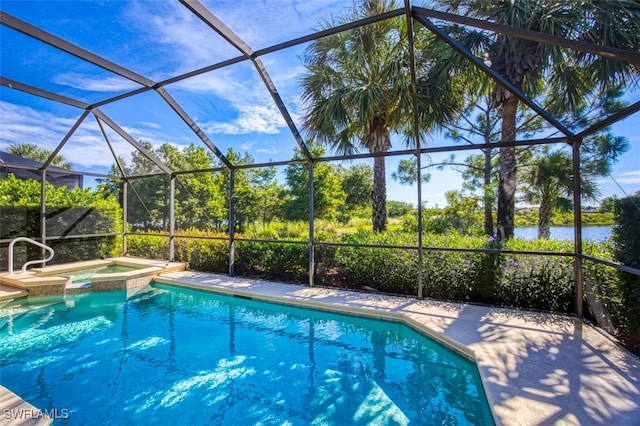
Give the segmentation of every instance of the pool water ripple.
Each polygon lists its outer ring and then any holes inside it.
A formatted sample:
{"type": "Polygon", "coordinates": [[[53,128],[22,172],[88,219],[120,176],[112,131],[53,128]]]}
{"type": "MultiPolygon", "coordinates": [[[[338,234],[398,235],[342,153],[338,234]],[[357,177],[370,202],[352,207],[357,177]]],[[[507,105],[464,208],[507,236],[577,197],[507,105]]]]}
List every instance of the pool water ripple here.
{"type": "Polygon", "coordinates": [[[0,310],[0,346],[1,384],[40,409],[69,409],[69,419],[55,421],[66,424],[178,423],[194,424],[416,424],[493,425],[475,364],[402,324],[295,308],[156,284],[127,299],[124,291],[49,298],[41,303],[33,300],[20,306],[19,301],[0,310]]]}

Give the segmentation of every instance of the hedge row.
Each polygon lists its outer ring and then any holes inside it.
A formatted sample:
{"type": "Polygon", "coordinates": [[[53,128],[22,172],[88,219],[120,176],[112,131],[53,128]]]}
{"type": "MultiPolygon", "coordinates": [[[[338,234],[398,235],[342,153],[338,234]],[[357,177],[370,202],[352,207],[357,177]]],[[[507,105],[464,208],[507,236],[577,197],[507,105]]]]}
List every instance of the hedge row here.
{"type": "MultiPolygon", "coordinates": [[[[552,242],[543,247],[538,243],[529,242],[530,247],[520,247],[529,244],[514,240],[519,247],[503,246],[497,241],[483,237],[462,236],[454,233],[443,235],[426,234],[423,240],[424,249],[422,256],[423,296],[447,300],[466,301],[568,312],[573,309],[573,263],[571,257],[516,254],[497,254],[493,252],[467,252],[460,250],[439,250],[443,248],[450,248],[532,250],[570,252],[571,245],[552,242]]],[[[416,249],[385,249],[350,247],[341,247],[336,250],[336,262],[347,281],[386,292],[417,295],[419,255],[416,249]]],[[[346,237],[345,242],[361,244],[377,244],[405,246],[415,245],[415,234],[383,234],[361,233],[346,237]]]]}
{"type": "MultiPolygon", "coordinates": [[[[308,274],[308,245],[302,242],[298,243],[263,243],[243,241],[236,241],[234,267],[235,275],[294,282],[306,282],[308,274]]],[[[229,273],[229,243],[226,234],[221,234],[202,231],[189,230],[184,233],[192,236],[209,238],[192,238],[182,237],[178,234],[175,239],[175,260],[188,263],[190,268],[195,270],[222,273],[229,273]]],[[[169,238],[162,236],[149,236],[132,234],[127,237],[127,255],[163,259],[167,259],[169,255],[169,238]]],[[[240,238],[248,238],[248,235],[236,235],[240,238]]]]}
{"type": "MultiPolygon", "coordinates": [[[[423,276],[423,296],[441,299],[478,302],[565,312],[572,312],[574,308],[573,261],[571,256],[547,256],[520,254],[505,254],[466,252],[458,250],[444,251],[434,249],[455,247],[565,252],[570,254],[572,247],[568,242],[546,241],[527,242],[515,240],[504,246],[491,239],[453,234],[441,235],[425,235],[422,260],[423,276]]],[[[418,295],[418,249],[319,246],[315,249],[316,283],[323,285],[339,285],[399,294],[418,295]]],[[[237,275],[298,282],[307,282],[308,262],[308,244],[277,243],[273,242],[265,243],[238,241],[235,245],[235,271],[237,275]]],[[[197,236],[221,239],[175,237],[176,260],[188,262],[193,270],[228,273],[228,242],[223,234],[207,234],[202,232],[197,236]]],[[[343,237],[341,242],[355,244],[375,244],[395,246],[416,246],[415,234],[394,232],[376,234],[361,232],[343,237]]],[[[128,254],[156,258],[166,258],[168,254],[168,239],[164,237],[135,235],[128,236],[128,254]]]]}

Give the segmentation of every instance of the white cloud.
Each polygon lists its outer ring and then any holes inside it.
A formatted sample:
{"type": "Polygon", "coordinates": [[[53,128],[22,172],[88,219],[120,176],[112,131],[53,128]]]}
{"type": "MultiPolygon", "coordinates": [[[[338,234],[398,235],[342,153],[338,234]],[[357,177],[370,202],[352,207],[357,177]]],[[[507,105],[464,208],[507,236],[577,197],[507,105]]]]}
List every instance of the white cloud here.
{"type": "Polygon", "coordinates": [[[2,126],[2,133],[0,133],[0,141],[3,145],[26,143],[34,143],[43,148],[48,149],[54,149],[71,127],[75,123],[76,119],[58,117],[51,113],[13,104],[0,100],[0,123],[2,126]]]}
{"type": "Polygon", "coordinates": [[[303,104],[301,98],[301,89],[300,82],[302,75],[306,74],[306,69],[302,63],[297,59],[295,60],[281,56],[275,57],[271,56],[263,60],[264,65],[277,88],[280,95],[283,99],[293,121],[299,129],[302,125],[303,119],[303,104]]]}
{"type": "MultiPolygon", "coordinates": [[[[215,15],[221,20],[244,41],[255,49],[266,47],[283,41],[312,33],[323,18],[328,19],[331,13],[341,16],[345,9],[345,2],[341,0],[315,0],[263,1],[254,3],[255,7],[238,7],[237,2],[224,2],[213,0],[204,0],[203,4],[215,15]],[[260,24],[250,25],[254,22],[260,24]]],[[[352,3],[347,1],[346,6],[351,7],[352,3]]]]}
{"type": "MultiPolygon", "coordinates": [[[[126,28],[135,28],[140,36],[124,47],[122,54],[135,54],[135,66],[127,65],[153,79],[159,80],[240,55],[238,51],[230,45],[178,2],[131,1],[125,5],[120,16],[126,28]]],[[[237,135],[254,133],[277,134],[286,131],[286,123],[249,60],[241,63],[168,86],[170,90],[177,88],[186,92],[197,110],[199,95],[206,99],[201,105],[210,105],[222,98],[224,105],[219,110],[194,112],[185,101],[183,106],[205,131],[215,134],[237,135]]],[[[232,2],[208,2],[209,9],[254,48],[263,47],[298,35],[309,34],[319,21],[319,16],[324,16],[331,10],[337,11],[335,0],[304,1],[296,0],[284,2],[260,2],[259,7],[239,8],[232,2]],[[262,25],[250,25],[259,21],[262,25]]],[[[54,149],[78,118],[71,115],[67,118],[21,106],[3,103],[0,120],[3,126],[0,136],[0,146],[14,143],[35,142],[47,149],[54,149]]],[[[88,117],[68,143],[74,149],[63,149],[64,156],[73,163],[88,167],[108,165],[112,163],[111,155],[92,117],[88,117]]],[[[295,122],[300,122],[294,82],[302,71],[293,49],[262,58],[295,122]]],[[[137,84],[118,76],[103,78],[76,71],[71,71],[57,76],[55,83],[91,92],[118,92],[138,88],[137,84]]],[[[160,125],[140,121],[126,129],[136,140],[145,139],[156,145],[174,138],[164,136],[160,125]]],[[[126,142],[114,136],[114,140],[118,140],[118,154],[132,151],[126,142]]],[[[273,155],[278,148],[262,148],[258,151],[273,155]]],[[[115,59],[119,64],[127,61],[115,59]]]]}
{"type": "Polygon", "coordinates": [[[150,129],[160,129],[163,127],[159,124],[154,122],[141,122],[140,125],[150,129]]]}
{"type": "MultiPolygon", "coordinates": [[[[251,63],[247,61],[167,86],[170,91],[176,88],[187,92],[191,95],[213,95],[230,103],[221,111],[216,111],[215,117],[200,111],[200,118],[194,116],[193,108],[186,108],[204,130],[210,133],[235,135],[253,133],[276,134],[286,129],[286,123],[265,88],[264,84],[251,63]]],[[[171,73],[174,75],[241,55],[238,51],[182,5],[159,2],[135,2],[128,10],[128,19],[139,23],[140,27],[155,44],[152,48],[170,51],[175,68],[171,73]]],[[[310,33],[311,29],[305,29],[318,23],[317,16],[331,9],[323,2],[261,3],[259,7],[239,8],[233,3],[216,2],[204,5],[233,30],[237,30],[240,37],[255,48],[257,42],[262,47],[288,38],[291,31],[296,31],[296,36],[310,33]],[[262,22],[260,26],[248,25],[253,15],[262,22]],[[279,22],[286,23],[283,27],[265,19],[265,14],[279,22]],[[261,34],[253,34],[254,28],[260,28],[261,34]],[[281,33],[286,30],[287,36],[281,33]],[[265,41],[265,37],[272,41],[265,41]]],[[[276,62],[272,56],[262,58],[274,80],[287,85],[296,79],[302,69],[293,54],[290,60],[284,55],[279,55],[276,62]]],[[[296,101],[287,100],[287,87],[277,87],[286,104],[295,107],[290,113],[295,122],[299,122],[296,101]]]]}
{"type": "Polygon", "coordinates": [[[279,153],[279,149],[274,145],[271,146],[266,148],[262,148],[256,149],[256,152],[262,154],[271,155],[275,155],[279,153]]]}
{"type": "MultiPolygon", "coordinates": [[[[0,125],[2,129],[0,133],[0,146],[3,150],[11,144],[34,143],[43,149],[54,150],[59,145],[79,117],[75,118],[62,117],[46,111],[39,111],[29,107],[0,101],[0,125]]],[[[114,163],[114,159],[105,141],[95,120],[89,115],[61,149],[60,154],[72,163],[74,170],[85,170],[96,167],[108,168],[114,163]]],[[[161,127],[152,123],[144,123],[140,128],[132,127],[121,127],[136,140],[144,139],[151,142],[155,147],[170,139],[155,130],[161,127]]],[[[135,150],[130,144],[105,125],[105,130],[116,154],[123,157],[129,162],[131,152],[135,150]]]]}
{"type": "Polygon", "coordinates": [[[241,64],[214,71],[181,81],[167,88],[175,87],[190,92],[202,94],[208,94],[212,93],[225,99],[241,99],[244,92],[250,92],[247,86],[255,86],[248,78],[243,81],[239,81],[237,74],[240,72],[247,73],[248,67],[241,64]],[[235,67],[242,67],[241,69],[235,67]]]}
{"type": "MultiPolygon", "coordinates": [[[[142,32],[146,33],[150,49],[163,52],[164,61],[171,62],[178,67],[172,71],[173,75],[181,73],[239,55],[238,51],[208,27],[185,7],[176,2],[159,2],[139,1],[130,3],[126,13],[126,18],[142,32]]],[[[162,79],[160,75],[153,78],[162,79]]]]}
{"type": "Polygon", "coordinates": [[[223,121],[201,118],[198,122],[205,131],[212,134],[225,134],[234,135],[251,133],[278,134],[287,124],[264,87],[261,79],[248,66],[241,69],[235,68],[215,71],[190,79],[172,85],[169,89],[175,88],[189,92],[197,100],[198,95],[210,97],[214,95],[229,103],[231,111],[223,110],[223,115],[227,118],[223,121]],[[240,82],[238,73],[242,73],[247,76],[240,82]],[[230,116],[235,113],[235,117],[230,116]]]}
{"type": "Polygon", "coordinates": [[[120,92],[137,89],[141,86],[136,83],[120,77],[109,77],[101,79],[72,72],[56,76],[54,80],[55,83],[75,88],[87,91],[100,92],[120,92]]]}
{"type": "Polygon", "coordinates": [[[238,117],[232,121],[222,122],[208,122],[203,125],[203,129],[208,132],[214,134],[245,134],[255,132],[269,134],[276,134],[280,133],[280,128],[284,127],[286,124],[280,113],[276,108],[269,105],[238,105],[238,117]]]}
{"type": "Polygon", "coordinates": [[[624,173],[621,173],[616,176],[614,176],[615,180],[620,184],[640,184],[640,170],[637,170],[628,172],[624,173]]]}
{"type": "MultiPolygon", "coordinates": [[[[7,146],[12,144],[31,143],[36,144],[43,149],[52,150],[56,149],[76,120],[57,116],[49,112],[37,111],[31,108],[0,101],[0,120],[3,130],[0,136],[0,143],[7,146]]],[[[113,161],[108,161],[111,157],[105,142],[101,137],[95,122],[87,118],[61,150],[60,154],[73,164],[76,170],[78,165],[82,167],[109,166],[113,161]]]]}

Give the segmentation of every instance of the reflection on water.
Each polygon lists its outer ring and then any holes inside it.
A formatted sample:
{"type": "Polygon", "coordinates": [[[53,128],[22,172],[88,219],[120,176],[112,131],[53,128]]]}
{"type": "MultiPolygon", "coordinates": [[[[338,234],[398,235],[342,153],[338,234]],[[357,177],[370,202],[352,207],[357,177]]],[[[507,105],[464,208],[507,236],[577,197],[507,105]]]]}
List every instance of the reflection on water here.
{"type": "MultiPolygon", "coordinates": [[[[583,226],[582,231],[582,237],[583,241],[592,241],[597,242],[606,240],[612,237],[612,226],[583,226]]],[[[552,226],[550,229],[550,238],[552,239],[574,241],[574,227],[570,226],[552,226]]],[[[516,238],[520,238],[528,240],[532,240],[537,239],[538,233],[538,227],[519,227],[515,229],[514,234],[516,238]]]]}

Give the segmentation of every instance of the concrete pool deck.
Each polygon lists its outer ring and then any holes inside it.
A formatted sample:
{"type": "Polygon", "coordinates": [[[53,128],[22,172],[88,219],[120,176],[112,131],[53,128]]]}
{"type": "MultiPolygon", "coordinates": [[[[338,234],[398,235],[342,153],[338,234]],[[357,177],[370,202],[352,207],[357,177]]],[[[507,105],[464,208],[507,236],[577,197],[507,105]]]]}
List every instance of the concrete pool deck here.
{"type": "Polygon", "coordinates": [[[375,294],[230,277],[207,273],[186,271],[165,274],[154,278],[154,282],[172,284],[230,294],[236,294],[263,300],[378,317],[389,317],[406,321],[414,327],[444,336],[443,342],[466,353],[474,354],[497,425],[514,426],[537,425],[599,425],[622,426],[640,425],[640,360],[622,348],[599,330],[575,318],[552,314],[375,294]]]}
{"type": "Polygon", "coordinates": [[[46,426],[51,424],[53,420],[49,417],[45,415],[45,413],[26,402],[5,387],[0,385],[0,424],[4,426],[46,426]]]}

